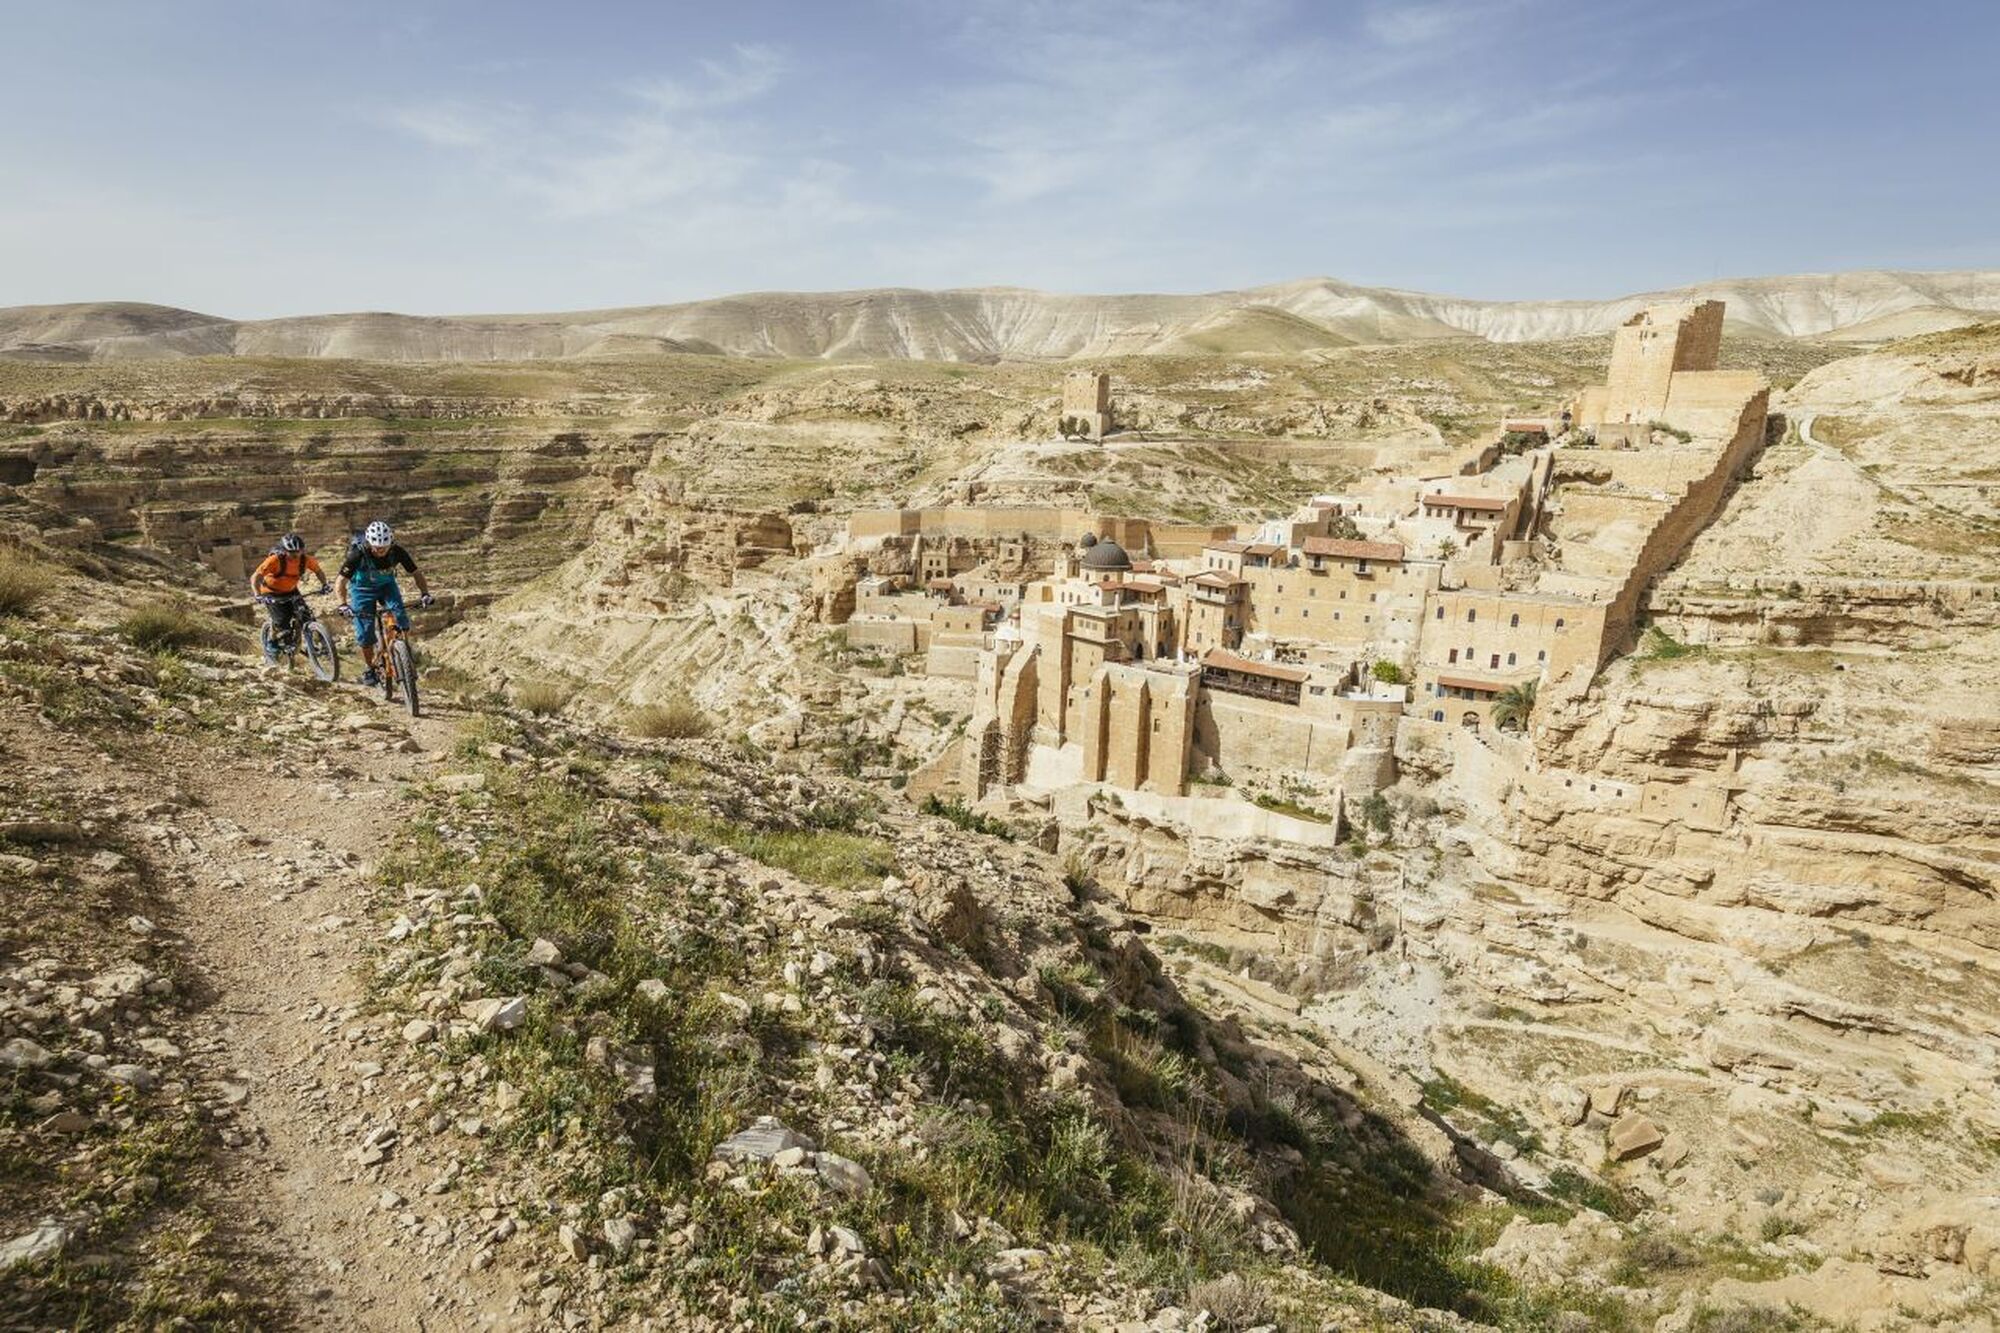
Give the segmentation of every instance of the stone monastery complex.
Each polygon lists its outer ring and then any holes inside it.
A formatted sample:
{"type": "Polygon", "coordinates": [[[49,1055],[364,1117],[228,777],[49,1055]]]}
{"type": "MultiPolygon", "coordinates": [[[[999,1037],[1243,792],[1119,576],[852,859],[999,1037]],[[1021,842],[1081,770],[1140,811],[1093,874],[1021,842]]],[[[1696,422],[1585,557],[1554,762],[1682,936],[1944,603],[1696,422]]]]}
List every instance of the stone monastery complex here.
{"type": "MultiPolygon", "coordinates": [[[[1089,784],[1164,798],[1188,796],[1190,782],[1220,776],[1335,796],[1365,794],[1393,780],[1398,742],[1428,730],[1455,744],[1493,732],[1496,700],[1533,682],[1543,699],[1580,697],[1608,657],[1630,643],[1646,590],[1717,511],[1732,477],[1765,440],[1768,387],[1758,373],[1717,370],[1724,305],[1714,301],[1647,308],[1617,330],[1607,384],[1586,389],[1557,420],[1506,421],[1499,438],[1420,475],[1378,475],[1342,494],[1315,495],[1287,518],[1211,527],[1045,509],[982,507],[856,513],[849,528],[852,548],[906,555],[909,574],[871,575],[857,586],[849,643],[899,653],[926,652],[930,673],[972,680],[976,707],[965,737],[931,777],[964,799],[1057,792],[1089,784]]],[[[1101,439],[1111,422],[1107,379],[1072,375],[1064,390],[1065,432],[1101,439]]]]}

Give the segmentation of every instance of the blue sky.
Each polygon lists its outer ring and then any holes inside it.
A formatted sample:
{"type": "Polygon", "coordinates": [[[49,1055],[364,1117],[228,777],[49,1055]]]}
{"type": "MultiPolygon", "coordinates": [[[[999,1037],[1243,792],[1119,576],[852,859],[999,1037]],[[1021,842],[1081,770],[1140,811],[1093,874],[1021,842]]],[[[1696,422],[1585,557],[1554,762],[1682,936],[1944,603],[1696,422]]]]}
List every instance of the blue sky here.
{"type": "Polygon", "coordinates": [[[1354,0],[819,0],[815,3],[517,3],[512,0],[0,0],[0,305],[134,298],[246,317],[365,308],[448,313],[649,304],[750,290],[1008,284],[1068,291],[1197,291],[1318,275],[1482,297],[1600,297],[1722,276],[1875,267],[2000,267],[2000,4],[1992,0],[1438,0],[1396,4],[1354,0]]]}

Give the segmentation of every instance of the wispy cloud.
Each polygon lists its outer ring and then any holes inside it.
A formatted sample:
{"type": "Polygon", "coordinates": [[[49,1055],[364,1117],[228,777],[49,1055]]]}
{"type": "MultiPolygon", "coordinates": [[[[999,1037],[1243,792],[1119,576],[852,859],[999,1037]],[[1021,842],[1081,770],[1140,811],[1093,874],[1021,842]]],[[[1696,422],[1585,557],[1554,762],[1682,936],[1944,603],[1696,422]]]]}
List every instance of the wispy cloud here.
{"type": "Polygon", "coordinates": [[[701,59],[696,77],[660,77],[638,83],[632,91],[663,113],[705,112],[741,105],[773,91],[790,65],[783,53],[764,45],[738,45],[727,57],[701,59]]]}
{"type": "Polygon", "coordinates": [[[623,223],[644,236],[700,237],[732,246],[794,228],[846,223],[871,214],[848,192],[853,172],[844,164],[803,150],[765,124],[757,105],[778,89],[791,64],[785,54],[766,46],[742,45],[717,58],[698,60],[690,71],[634,80],[588,107],[538,107],[513,102],[416,104],[397,108],[386,118],[390,126],[428,146],[456,155],[460,166],[495,181],[556,219],[623,223]]]}

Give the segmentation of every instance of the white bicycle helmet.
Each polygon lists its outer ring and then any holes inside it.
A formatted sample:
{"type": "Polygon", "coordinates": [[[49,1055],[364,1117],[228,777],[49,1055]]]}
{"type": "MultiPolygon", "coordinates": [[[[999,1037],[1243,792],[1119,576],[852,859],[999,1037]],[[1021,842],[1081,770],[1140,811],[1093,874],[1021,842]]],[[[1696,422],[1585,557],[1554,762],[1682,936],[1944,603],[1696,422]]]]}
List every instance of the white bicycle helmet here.
{"type": "Polygon", "coordinates": [[[288,554],[295,554],[304,551],[304,543],[302,537],[295,532],[284,534],[277,545],[280,552],[288,554]]]}
{"type": "Polygon", "coordinates": [[[364,543],[375,548],[385,548],[392,544],[394,537],[393,529],[387,521],[377,520],[368,524],[364,534],[364,543]]]}

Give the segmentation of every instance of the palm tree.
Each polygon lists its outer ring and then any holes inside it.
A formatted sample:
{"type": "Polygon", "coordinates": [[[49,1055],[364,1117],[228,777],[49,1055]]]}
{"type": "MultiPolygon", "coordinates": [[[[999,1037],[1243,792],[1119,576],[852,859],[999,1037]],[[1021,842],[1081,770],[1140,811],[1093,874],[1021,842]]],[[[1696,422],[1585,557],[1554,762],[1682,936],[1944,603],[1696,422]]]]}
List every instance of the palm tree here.
{"type": "Polygon", "coordinates": [[[1496,696],[1491,711],[1491,721],[1502,730],[1525,729],[1536,704],[1539,681],[1531,679],[1508,688],[1496,696]]]}

